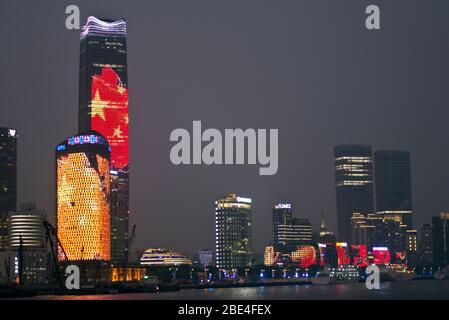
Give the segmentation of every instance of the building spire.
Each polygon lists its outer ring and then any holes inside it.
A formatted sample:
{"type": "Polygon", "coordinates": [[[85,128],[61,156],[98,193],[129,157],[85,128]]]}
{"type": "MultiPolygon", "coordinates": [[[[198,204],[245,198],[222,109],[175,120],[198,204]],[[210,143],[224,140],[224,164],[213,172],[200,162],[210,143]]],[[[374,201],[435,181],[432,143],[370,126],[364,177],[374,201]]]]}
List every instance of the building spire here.
{"type": "Polygon", "coordinates": [[[324,212],[322,212],[321,217],[321,224],[320,229],[321,231],[325,231],[326,230],[325,217],[324,212]]]}

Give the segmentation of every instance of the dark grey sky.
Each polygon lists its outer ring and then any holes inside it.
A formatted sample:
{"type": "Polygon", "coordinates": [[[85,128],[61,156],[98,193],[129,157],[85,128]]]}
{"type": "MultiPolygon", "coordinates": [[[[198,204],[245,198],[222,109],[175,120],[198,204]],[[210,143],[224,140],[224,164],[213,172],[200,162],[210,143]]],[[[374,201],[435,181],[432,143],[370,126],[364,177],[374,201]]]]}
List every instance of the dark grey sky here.
{"type": "Polygon", "coordinates": [[[259,253],[271,237],[271,206],[275,201],[293,202],[296,216],[309,218],[316,229],[322,210],[326,213],[331,229],[336,225],[332,151],[333,144],[346,143],[372,144],[375,149],[407,149],[412,153],[413,199],[417,226],[430,221],[431,216],[449,208],[449,159],[448,136],[449,100],[449,2],[445,0],[345,1],[301,0],[143,1],[0,1],[0,25],[2,32],[0,52],[0,125],[16,127],[19,133],[19,200],[36,202],[54,217],[54,146],[77,131],[79,32],[65,29],[65,7],[70,4],[80,5],[83,23],[89,15],[114,18],[125,17],[128,22],[128,42],[131,142],[131,198],[132,222],[137,224],[136,248],[159,246],[175,248],[189,254],[201,248],[214,246],[214,200],[230,191],[254,198],[253,218],[255,247],[259,253]],[[192,120],[202,120],[204,127],[223,128],[280,128],[279,173],[275,176],[259,176],[257,166],[195,166],[174,167],[169,160],[169,133],[176,128],[191,128],[192,120]],[[381,31],[369,32],[364,27],[364,9],[369,4],[378,4],[381,9],[381,31]]]}

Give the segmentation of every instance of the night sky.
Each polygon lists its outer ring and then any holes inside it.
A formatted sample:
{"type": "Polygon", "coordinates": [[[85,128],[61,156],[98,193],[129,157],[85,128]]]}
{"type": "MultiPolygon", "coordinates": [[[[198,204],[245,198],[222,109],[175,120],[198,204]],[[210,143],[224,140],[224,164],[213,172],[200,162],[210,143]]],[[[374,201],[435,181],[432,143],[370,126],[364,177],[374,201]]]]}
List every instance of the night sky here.
{"type": "Polygon", "coordinates": [[[58,143],[77,132],[78,114],[79,31],[65,29],[65,7],[73,3],[80,6],[83,25],[89,15],[113,18],[126,17],[128,24],[128,66],[130,105],[131,183],[131,224],[138,224],[134,249],[157,246],[173,248],[190,255],[201,248],[214,248],[214,201],[232,191],[253,198],[253,231],[255,248],[259,253],[271,239],[271,206],[280,201],[293,202],[295,216],[309,218],[314,228],[318,228],[321,212],[325,213],[331,230],[336,227],[335,190],[333,168],[333,145],[344,143],[372,144],[374,149],[402,149],[411,151],[413,200],[415,227],[419,227],[441,211],[449,209],[449,148],[448,144],[449,94],[449,2],[445,0],[422,1],[408,0],[384,1],[287,0],[93,1],[14,1],[0,0],[0,24],[2,32],[0,52],[0,125],[17,128],[19,135],[19,201],[33,201],[46,210],[53,221],[55,214],[54,148],[58,143]],[[177,128],[191,129],[193,120],[201,120],[204,128],[279,128],[279,170],[276,176],[258,176],[258,166],[173,166],[170,161],[170,132],[177,128]],[[381,9],[381,31],[367,31],[364,24],[365,6],[376,3],[381,9]]]}

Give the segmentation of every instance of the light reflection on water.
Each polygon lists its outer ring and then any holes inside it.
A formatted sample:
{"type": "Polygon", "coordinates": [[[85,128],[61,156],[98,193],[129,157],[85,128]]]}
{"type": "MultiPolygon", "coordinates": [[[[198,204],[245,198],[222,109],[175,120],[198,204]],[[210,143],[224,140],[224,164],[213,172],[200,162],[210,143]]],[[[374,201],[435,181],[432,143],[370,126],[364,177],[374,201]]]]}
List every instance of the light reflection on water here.
{"type": "Polygon", "coordinates": [[[171,300],[204,300],[208,299],[227,300],[294,300],[317,299],[449,299],[449,280],[421,280],[417,281],[410,281],[387,283],[381,283],[381,288],[378,290],[367,290],[364,283],[327,285],[320,286],[316,285],[305,285],[270,287],[263,287],[203,289],[188,289],[174,292],[129,294],[103,295],[69,296],[39,296],[33,299],[55,299],[72,300],[76,299],[91,300],[107,299],[114,300],[158,300],[162,299],[171,300]]]}

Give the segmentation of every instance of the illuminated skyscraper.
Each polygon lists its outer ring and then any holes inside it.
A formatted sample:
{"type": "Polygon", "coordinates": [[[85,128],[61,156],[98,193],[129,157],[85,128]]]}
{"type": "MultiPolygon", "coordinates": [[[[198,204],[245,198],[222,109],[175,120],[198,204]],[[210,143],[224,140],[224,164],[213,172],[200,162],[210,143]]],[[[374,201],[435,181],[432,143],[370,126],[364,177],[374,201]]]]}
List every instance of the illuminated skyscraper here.
{"type": "Polygon", "coordinates": [[[17,191],[17,137],[15,129],[7,128],[0,128],[0,251],[5,250],[8,245],[8,211],[16,211],[17,191]]]}
{"type": "Polygon", "coordinates": [[[19,206],[19,211],[15,212],[10,212],[9,219],[10,236],[9,237],[10,249],[16,249],[21,246],[26,249],[45,249],[45,231],[43,221],[46,220],[46,214],[45,210],[37,210],[35,203],[21,203],[19,206]]]}
{"type": "Polygon", "coordinates": [[[128,85],[127,68],[126,21],[120,20],[98,19],[94,17],[89,17],[85,26],[82,27],[81,38],[79,92],[79,131],[95,130],[104,136],[110,144],[112,150],[111,155],[111,238],[112,260],[118,263],[127,261],[128,253],[129,211],[129,155],[128,132],[128,85]]]}
{"type": "Polygon", "coordinates": [[[291,224],[293,218],[292,215],[292,205],[289,203],[279,203],[274,206],[272,212],[272,220],[273,244],[278,244],[279,242],[279,226],[282,225],[287,225],[291,224]]]}
{"type": "MultiPolygon", "coordinates": [[[[56,151],[57,220],[57,231],[60,242],[69,260],[73,261],[86,260],[100,260],[107,261],[111,259],[110,224],[110,146],[104,137],[95,131],[90,131],[72,137],[58,145],[56,151]]],[[[60,252],[59,260],[64,259],[60,252]]]]}
{"type": "Polygon", "coordinates": [[[37,210],[35,203],[20,203],[18,212],[10,212],[9,219],[9,249],[14,252],[14,278],[17,279],[21,278],[21,284],[27,284],[46,283],[48,280],[48,259],[46,248],[46,235],[43,221],[47,219],[45,210],[37,210]]]}
{"type": "Polygon", "coordinates": [[[405,225],[409,228],[412,228],[412,209],[411,186],[411,173],[410,154],[406,151],[376,151],[374,154],[375,192],[376,196],[376,209],[378,213],[383,215],[385,218],[395,220],[405,225]]]}
{"type": "Polygon", "coordinates": [[[337,210],[338,232],[339,239],[343,241],[351,241],[351,218],[354,213],[359,213],[365,215],[373,213],[373,176],[372,151],[371,146],[357,145],[340,145],[334,147],[334,155],[336,190],[337,210]]]}
{"type": "Polygon", "coordinates": [[[231,193],[226,197],[215,202],[215,218],[216,240],[216,262],[217,268],[224,269],[230,269],[238,267],[245,267],[250,265],[252,256],[252,244],[251,199],[241,197],[231,193]]]}

